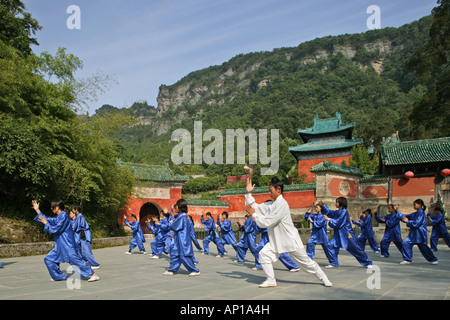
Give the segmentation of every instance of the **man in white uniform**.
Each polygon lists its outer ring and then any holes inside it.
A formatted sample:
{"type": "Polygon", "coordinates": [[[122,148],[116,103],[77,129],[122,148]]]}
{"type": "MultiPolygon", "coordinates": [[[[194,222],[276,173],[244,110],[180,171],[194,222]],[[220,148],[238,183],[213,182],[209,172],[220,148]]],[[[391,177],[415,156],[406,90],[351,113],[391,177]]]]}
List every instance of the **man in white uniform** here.
{"type": "Polygon", "coordinates": [[[272,263],[277,260],[282,253],[287,252],[302,269],[309,273],[313,273],[327,287],[331,287],[332,284],[318,264],[308,256],[299,235],[298,231],[293,224],[288,203],[282,196],[283,190],[283,183],[276,177],[272,178],[269,188],[269,195],[274,201],[270,203],[257,204],[251,194],[255,186],[249,177],[247,180],[246,192],[246,211],[254,218],[257,225],[262,228],[267,228],[269,241],[259,253],[259,260],[263,270],[268,278],[258,287],[264,288],[277,286],[272,263]]]}

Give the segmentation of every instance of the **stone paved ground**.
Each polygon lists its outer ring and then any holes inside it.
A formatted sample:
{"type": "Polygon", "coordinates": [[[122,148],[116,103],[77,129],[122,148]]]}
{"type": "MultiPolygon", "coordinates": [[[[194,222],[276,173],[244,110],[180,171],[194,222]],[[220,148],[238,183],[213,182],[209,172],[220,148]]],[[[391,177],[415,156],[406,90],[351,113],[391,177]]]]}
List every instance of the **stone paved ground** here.
{"type": "MultiPolygon", "coordinates": [[[[0,271],[0,300],[143,300],[186,300],[190,301],[221,300],[348,300],[353,299],[376,300],[450,300],[450,249],[444,245],[439,245],[439,251],[435,254],[439,259],[439,265],[431,265],[421,255],[418,248],[414,247],[414,262],[410,265],[398,265],[402,257],[395,247],[391,246],[391,258],[381,258],[367,247],[366,251],[379,272],[371,272],[360,266],[354,258],[342,249],[339,258],[341,267],[332,269],[324,269],[333,284],[332,288],[326,288],[313,276],[302,271],[294,273],[287,270],[278,260],[275,264],[275,271],[278,287],[262,289],[257,286],[265,279],[263,272],[252,270],[253,260],[243,263],[234,263],[235,255],[231,246],[225,246],[230,254],[222,258],[215,258],[216,249],[214,244],[211,248],[212,255],[203,255],[196,252],[201,275],[197,277],[190,277],[182,265],[178,274],[170,277],[161,275],[169,265],[169,258],[164,256],[157,260],[136,252],[131,255],[125,255],[126,246],[93,250],[95,257],[101,264],[101,269],[97,270],[101,281],[89,283],[85,280],[79,281],[79,288],[73,288],[77,283],[75,273],[68,273],[69,280],[60,282],[52,282],[43,261],[44,256],[36,256],[2,259],[4,266],[0,271]]],[[[320,246],[316,247],[316,261],[322,266],[326,265],[327,261],[320,246]]],[[[61,270],[66,271],[69,265],[61,263],[61,270]]]]}

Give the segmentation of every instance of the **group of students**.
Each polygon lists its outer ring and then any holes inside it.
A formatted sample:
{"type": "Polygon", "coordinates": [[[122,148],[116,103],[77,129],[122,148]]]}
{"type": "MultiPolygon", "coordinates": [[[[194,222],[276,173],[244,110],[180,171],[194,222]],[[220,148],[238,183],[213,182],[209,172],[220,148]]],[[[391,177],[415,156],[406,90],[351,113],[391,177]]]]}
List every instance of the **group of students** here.
{"type": "MultiPolygon", "coordinates": [[[[365,252],[366,240],[374,252],[379,252],[382,257],[389,257],[389,246],[392,241],[401,253],[403,258],[402,264],[410,264],[412,260],[412,247],[416,244],[426,260],[433,264],[437,264],[438,260],[433,253],[437,248],[437,240],[442,237],[450,248],[450,237],[440,208],[435,208],[435,215],[425,214],[426,207],[421,199],[414,201],[413,206],[416,211],[408,215],[400,213],[397,205],[388,205],[388,215],[381,217],[375,212],[375,220],[386,225],[385,232],[380,244],[376,243],[372,227],[372,212],[368,209],[362,213],[359,220],[353,220],[354,224],[361,227],[361,234],[355,236],[347,209],[347,199],[343,197],[336,198],[336,210],[331,210],[320,200],[314,204],[315,212],[309,209],[304,218],[312,224],[312,232],[305,249],[296,228],[293,224],[288,203],[283,197],[283,183],[274,176],[269,187],[270,200],[257,204],[251,193],[254,187],[249,176],[247,180],[245,202],[247,215],[245,222],[238,221],[239,228],[243,233],[238,243],[226,211],[216,221],[221,230],[221,238],[217,232],[215,222],[210,212],[200,218],[207,234],[203,241],[203,250],[196,237],[192,217],[188,215],[188,205],[184,199],[180,199],[173,205],[171,213],[161,212],[159,217],[153,216],[147,220],[147,226],[156,237],[151,243],[152,257],[156,259],[162,254],[170,256],[170,265],[162,275],[170,276],[177,272],[182,264],[189,272],[189,276],[197,276],[201,273],[197,266],[198,262],[194,255],[193,245],[204,254],[209,254],[210,241],[216,244],[219,258],[227,254],[225,245],[231,245],[236,253],[236,262],[243,262],[248,248],[255,259],[255,270],[262,269],[266,275],[266,280],[258,286],[263,288],[277,286],[272,263],[279,260],[291,271],[303,270],[316,276],[327,287],[332,286],[325,273],[314,260],[316,244],[320,243],[329,262],[325,268],[339,267],[338,257],[340,249],[346,249],[364,267],[371,268],[373,264],[365,252]],[[400,221],[410,228],[408,236],[402,241],[400,229],[400,221]],[[430,241],[431,249],[427,244],[427,218],[433,225],[430,241]],[[334,229],[334,237],[329,241],[327,235],[327,225],[334,229]],[[256,232],[261,233],[260,242],[256,245],[256,232]]],[[[61,201],[51,202],[51,210],[57,217],[48,218],[39,210],[39,203],[33,200],[32,205],[37,214],[34,220],[44,226],[44,231],[54,235],[55,248],[43,258],[52,279],[57,281],[66,279],[66,275],[60,269],[60,263],[69,262],[89,282],[101,279],[93,270],[100,266],[93,256],[91,248],[92,237],[79,205],[73,205],[69,215],[65,210],[65,204],[61,201]]],[[[140,223],[134,214],[129,221],[124,217],[125,224],[131,228],[133,235],[127,255],[137,246],[146,255],[145,240],[140,223]]]]}
{"type": "Polygon", "coordinates": [[[413,255],[413,245],[417,245],[424,258],[432,264],[438,264],[438,259],[434,256],[433,251],[437,251],[437,243],[439,238],[443,238],[446,244],[450,247],[450,238],[441,208],[435,207],[435,214],[425,213],[426,207],[422,199],[418,199],[413,202],[414,213],[405,215],[398,211],[398,205],[388,204],[388,215],[381,217],[375,210],[375,220],[386,225],[384,235],[379,245],[375,240],[372,224],[372,211],[368,209],[362,212],[359,220],[352,219],[353,224],[362,228],[360,233],[356,239],[347,211],[347,200],[342,197],[336,199],[337,211],[332,211],[321,201],[315,202],[315,213],[313,214],[310,208],[305,215],[305,219],[312,224],[312,233],[307,245],[307,252],[310,257],[314,258],[315,245],[320,243],[330,264],[324,268],[339,267],[337,258],[340,247],[348,250],[364,267],[373,264],[364,251],[367,240],[371,249],[382,257],[389,257],[389,246],[392,241],[403,256],[403,261],[399,264],[411,264],[413,255]],[[402,241],[400,222],[407,224],[410,229],[408,236],[402,241]],[[427,217],[433,225],[430,239],[431,249],[427,244],[427,217]],[[327,224],[334,229],[334,238],[329,241],[327,234],[327,224]]]}
{"type": "MultiPolygon", "coordinates": [[[[244,224],[239,223],[243,234],[238,244],[237,242],[227,212],[222,212],[222,221],[217,216],[217,223],[222,229],[222,238],[218,236],[215,222],[210,212],[200,218],[207,234],[203,241],[203,250],[195,236],[193,220],[189,218],[187,202],[183,199],[179,199],[173,207],[173,214],[166,216],[162,219],[155,217],[148,221],[148,227],[155,235],[155,239],[151,242],[152,257],[158,256],[165,251],[170,257],[170,265],[162,275],[170,276],[177,272],[182,263],[188,271],[190,276],[200,276],[200,270],[195,266],[198,262],[194,257],[193,243],[204,254],[209,254],[209,242],[216,243],[219,253],[216,257],[222,257],[227,253],[224,247],[227,243],[235,249],[237,257],[236,262],[244,261],[247,249],[251,250],[255,258],[255,268],[264,270],[268,279],[258,286],[263,288],[277,286],[272,265],[279,258],[289,270],[296,271],[301,268],[307,272],[314,274],[327,287],[332,287],[331,283],[319,265],[307,255],[297,230],[292,221],[288,204],[282,197],[283,183],[277,179],[273,180],[269,188],[269,193],[271,200],[258,205],[250,194],[254,187],[250,178],[247,182],[247,193],[245,201],[248,217],[244,224]],[[253,230],[257,229],[262,233],[258,246],[254,245],[255,239],[253,230]],[[171,233],[172,237],[169,244],[167,238],[171,233]],[[255,225],[251,218],[255,218],[255,225]]],[[[133,237],[128,252],[129,254],[137,245],[141,251],[146,252],[143,244],[145,240],[139,223],[133,214],[130,222],[125,218],[125,223],[133,230],[133,237]]]]}
{"type": "Polygon", "coordinates": [[[68,214],[65,209],[65,204],[61,201],[55,201],[51,202],[51,211],[57,216],[53,217],[48,217],[43,214],[39,208],[39,204],[33,199],[32,206],[38,215],[33,219],[38,223],[43,226],[46,233],[54,235],[54,239],[55,247],[44,257],[44,262],[53,281],[59,281],[66,280],[66,274],[60,268],[60,263],[70,263],[81,276],[91,282],[100,280],[99,276],[94,272],[94,269],[99,269],[100,265],[96,260],[91,249],[92,236],[87,223],[81,212],[81,206],[77,204],[72,205],[72,210],[68,214]]]}

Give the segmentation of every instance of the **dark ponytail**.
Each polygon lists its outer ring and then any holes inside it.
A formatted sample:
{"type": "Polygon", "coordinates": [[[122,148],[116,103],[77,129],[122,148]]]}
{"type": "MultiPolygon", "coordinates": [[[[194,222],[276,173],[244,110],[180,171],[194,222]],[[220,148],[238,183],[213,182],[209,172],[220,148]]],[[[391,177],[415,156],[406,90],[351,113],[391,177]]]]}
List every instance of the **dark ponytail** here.
{"type": "Polygon", "coordinates": [[[422,199],[417,199],[413,202],[419,204],[425,212],[426,209],[426,206],[423,201],[422,199]]]}

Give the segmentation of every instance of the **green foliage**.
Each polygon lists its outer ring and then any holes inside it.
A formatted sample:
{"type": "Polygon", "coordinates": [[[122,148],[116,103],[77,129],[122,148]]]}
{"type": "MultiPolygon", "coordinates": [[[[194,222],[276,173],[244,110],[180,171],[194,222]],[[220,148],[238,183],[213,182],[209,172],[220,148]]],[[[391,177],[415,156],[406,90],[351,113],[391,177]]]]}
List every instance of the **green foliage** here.
{"type": "Polygon", "coordinates": [[[31,17],[31,14],[25,11],[25,6],[21,0],[0,0],[0,41],[1,41],[18,50],[23,55],[29,55],[32,51],[30,47],[32,44],[37,45],[38,43],[36,39],[32,37],[36,32],[42,28],[38,23],[38,21],[31,17]]]}
{"type": "Polygon", "coordinates": [[[410,117],[414,129],[413,134],[415,138],[428,138],[450,136],[450,130],[449,124],[450,120],[450,91],[449,87],[450,79],[450,0],[438,0],[439,5],[433,9],[433,22],[430,29],[429,36],[429,40],[419,46],[414,55],[408,62],[408,66],[414,70],[419,78],[420,82],[427,87],[427,91],[421,100],[415,102],[410,117]]]}
{"type": "MultiPolygon", "coordinates": [[[[434,17],[429,16],[398,28],[388,28],[357,34],[325,37],[302,43],[298,47],[276,49],[271,52],[259,52],[239,55],[220,65],[193,72],[171,86],[161,86],[171,94],[183,85],[191,89],[202,88],[202,98],[195,103],[183,102],[179,107],[169,106],[167,110],[156,115],[151,113],[154,107],[146,106],[139,111],[127,109],[122,111],[140,118],[147,109],[145,119],[152,125],[141,125],[126,128],[114,134],[125,147],[120,157],[125,161],[156,164],[170,161],[170,154],[174,144],[168,142],[172,131],[181,127],[193,133],[193,121],[202,121],[204,131],[210,128],[219,129],[224,137],[227,129],[280,129],[280,165],[278,176],[285,181],[296,179],[301,183],[301,178],[288,173],[297,162],[287,149],[300,143],[297,129],[311,127],[314,115],[318,114],[321,119],[334,117],[337,111],[341,113],[343,121],[357,124],[354,135],[379,150],[382,139],[398,131],[402,140],[413,139],[414,131],[410,118],[414,103],[422,98],[426,90],[406,64],[420,44],[429,40],[428,33],[434,17]],[[351,58],[334,49],[347,46],[356,52],[351,58]],[[378,73],[372,66],[373,62],[382,63],[382,72],[378,73]],[[162,135],[155,128],[165,128],[162,135]],[[322,57],[316,58],[320,52],[322,57]]],[[[202,165],[198,172],[209,177],[241,174],[242,165],[202,165]]],[[[190,166],[178,167],[180,174],[192,174],[190,166]]],[[[263,177],[255,177],[255,181],[262,185],[268,181],[263,177]]]]}
{"type": "Polygon", "coordinates": [[[352,148],[352,158],[349,165],[360,169],[367,175],[372,175],[376,173],[378,169],[378,158],[372,159],[368,152],[366,148],[362,143],[352,148]]]}
{"type": "Polygon", "coordinates": [[[184,185],[182,189],[182,193],[189,193],[194,194],[207,191],[216,190],[222,185],[226,184],[226,177],[219,176],[217,177],[201,177],[193,179],[191,179],[184,185]]]}

